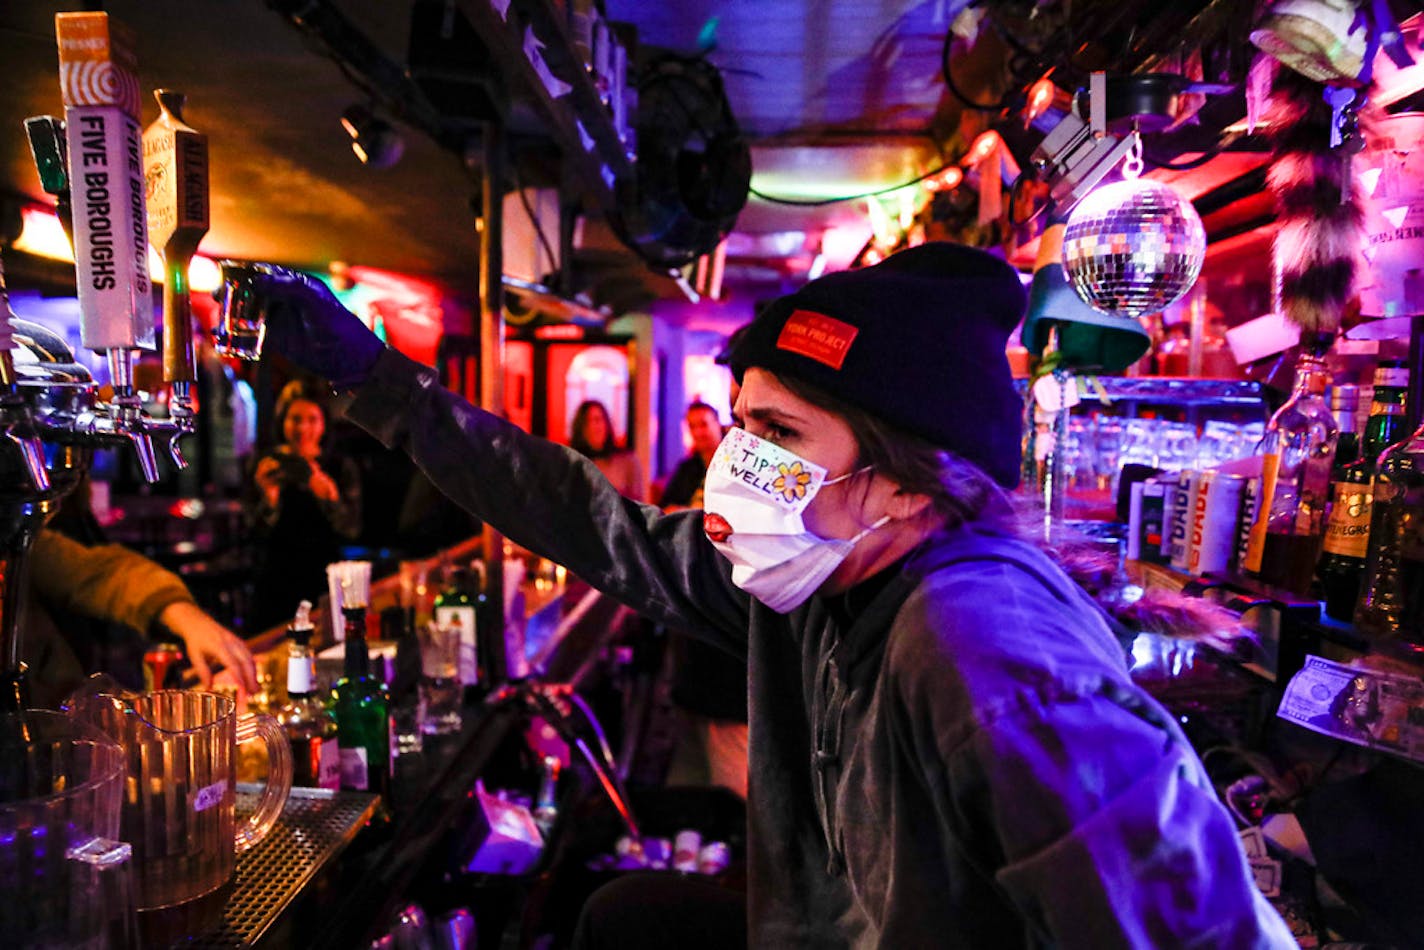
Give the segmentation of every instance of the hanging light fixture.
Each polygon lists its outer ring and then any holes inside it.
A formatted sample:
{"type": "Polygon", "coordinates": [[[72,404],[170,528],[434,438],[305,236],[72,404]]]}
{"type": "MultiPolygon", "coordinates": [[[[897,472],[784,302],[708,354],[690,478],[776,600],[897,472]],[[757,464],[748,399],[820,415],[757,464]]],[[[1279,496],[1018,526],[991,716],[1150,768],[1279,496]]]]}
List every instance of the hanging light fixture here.
{"type": "Polygon", "coordinates": [[[1067,219],[1063,251],[1063,268],[1070,283],[1082,299],[1101,312],[1119,316],[1134,317],[1160,311],[1181,298],[1198,278],[1205,257],[1206,239],[1202,221],[1191,203],[1166,184],[1139,178],[1143,165],[1140,135],[1133,131],[1122,181],[1098,187],[1080,200],[1067,219]]]}
{"type": "Polygon", "coordinates": [[[388,168],[396,164],[403,154],[404,140],[391,124],[379,118],[368,108],[358,104],[347,109],[341,117],[341,124],[352,140],[351,147],[358,159],[364,164],[374,168],[388,168]]]}

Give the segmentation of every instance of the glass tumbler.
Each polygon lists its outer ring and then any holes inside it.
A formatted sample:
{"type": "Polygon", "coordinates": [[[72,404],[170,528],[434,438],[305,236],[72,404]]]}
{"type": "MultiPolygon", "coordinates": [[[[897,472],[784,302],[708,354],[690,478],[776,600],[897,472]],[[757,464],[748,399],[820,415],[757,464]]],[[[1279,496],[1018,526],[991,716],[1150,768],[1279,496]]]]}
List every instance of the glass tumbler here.
{"type": "Polygon", "coordinates": [[[442,735],[458,732],[462,723],[461,709],[462,687],[458,677],[458,654],[460,642],[460,627],[429,622],[419,632],[422,674],[419,683],[421,731],[427,735],[442,735]]]}

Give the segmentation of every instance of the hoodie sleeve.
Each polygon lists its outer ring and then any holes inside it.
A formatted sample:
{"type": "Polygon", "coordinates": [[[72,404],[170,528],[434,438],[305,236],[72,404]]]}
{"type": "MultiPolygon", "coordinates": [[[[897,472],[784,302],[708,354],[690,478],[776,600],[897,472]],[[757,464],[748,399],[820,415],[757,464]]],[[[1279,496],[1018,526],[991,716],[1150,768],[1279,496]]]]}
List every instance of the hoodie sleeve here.
{"type": "Polygon", "coordinates": [[[346,409],[346,416],[390,448],[401,448],[449,498],[520,545],[562,564],[589,584],[654,619],[689,630],[740,655],[745,655],[749,598],[730,582],[730,568],[703,535],[700,511],[665,516],[656,508],[622,497],[590,460],[567,448],[530,435],[443,388],[433,370],[388,348],[346,409]]]}
{"type": "Polygon", "coordinates": [[[1018,568],[993,564],[941,589],[925,608],[926,632],[912,646],[918,662],[898,664],[906,736],[924,770],[946,841],[971,842],[972,857],[1044,945],[1072,948],[1177,947],[1294,948],[1287,926],[1256,888],[1233,823],[1188,741],[1167,712],[1131,682],[1119,662],[1107,662],[1114,646],[1097,617],[1055,596],[1018,568]]]}
{"type": "Polygon", "coordinates": [[[120,545],[110,544],[88,547],[52,530],[41,531],[31,551],[30,572],[33,589],[48,605],[98,619],[127,625],[145,634],[152,633],[157,618],[165,608],[176,602],[193,602],[193,597],[179,577],[145,557],[120,545]]]}
{"type": "Polygon", "coordinates": [[[1100,694],[1064,699],[1002,717],[978,733],[963,755],[969,768],[983,776],[983,809],[993,826],[1003,861],[994,876],[1010,899],[1060,947],[1195,947],[1290,948],[1296,941],[1256,887],[1233,825],[1191,748],[1142,713],[1144,707],[1112,687],[1100,694]]]}

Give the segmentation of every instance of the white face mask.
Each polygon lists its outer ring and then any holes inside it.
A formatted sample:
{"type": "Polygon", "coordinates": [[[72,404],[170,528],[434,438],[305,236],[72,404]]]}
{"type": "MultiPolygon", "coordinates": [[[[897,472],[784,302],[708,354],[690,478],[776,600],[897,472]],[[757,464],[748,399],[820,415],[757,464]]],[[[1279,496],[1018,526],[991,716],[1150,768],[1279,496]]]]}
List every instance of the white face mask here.
{"type": "Polygon", "coordinates": [[[802,515],[820,488],[852,477],[857,471],[828,480],[824,468],[738,428],[730,430],[719,445],[707,472],[704,493],[704,527],[719,552],[733,564],[732,580],[737,586],[779,613],[786,613],[805,602],[867,534],[892,520],[887,515],[849,539],[824,539],[806,530],[802,515]]]}

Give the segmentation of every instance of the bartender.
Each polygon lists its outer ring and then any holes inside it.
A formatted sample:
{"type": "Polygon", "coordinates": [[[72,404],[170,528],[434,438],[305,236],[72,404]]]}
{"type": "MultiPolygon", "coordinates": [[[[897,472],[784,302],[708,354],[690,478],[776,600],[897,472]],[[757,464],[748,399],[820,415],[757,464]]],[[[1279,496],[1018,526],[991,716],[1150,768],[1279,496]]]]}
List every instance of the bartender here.
{"type": "Polygon", "coordinates": [[[620,881],[586,907],[577,939],[585,946],[963,947],[1293,947],[1287,928],[1255,888],[1229,815],[1173,718],[1132,682],[1108,615],[1016,526],[1006,491],[1018,481],[1020,410],[1003,350],[1025,307],[1018,275],[998,257],[955,245],[935,242],[906,250],[871,268],[827,275],[765,308],[731,356],[744,428],[729,431],[708,472],[703,511],[665,513],[620,497],[589,460],[535,437],[441,388],[435,371],[386,348],[317,281],[274,273],[257,288],[270,298],[268,344],[353,396],[347,415],[390,447],[402,447],[444,492],[517,543],[563,564],[595,586],[663,622],[701,634],[748,660],[751,731],[746,917],[727,911],[736,895],[669,895],[689,882],[620,881]]]}

